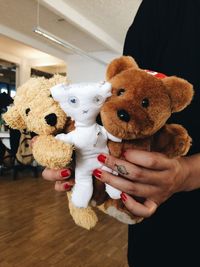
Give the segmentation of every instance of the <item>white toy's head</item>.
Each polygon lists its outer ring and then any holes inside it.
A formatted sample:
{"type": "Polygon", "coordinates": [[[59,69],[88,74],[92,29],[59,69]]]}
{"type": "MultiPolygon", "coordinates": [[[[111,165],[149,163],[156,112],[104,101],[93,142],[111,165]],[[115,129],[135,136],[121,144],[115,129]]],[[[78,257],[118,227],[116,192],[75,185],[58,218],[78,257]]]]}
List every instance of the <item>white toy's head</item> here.
{"type": "Polygon", "coordinates": [[[108,97],[111,96],[111,84],[107,82],[103,82],[99,83],[81,83],[68,85],[62,84],[57,85],[51,88],[51,94],[55,101],[58,101],[61,107],[65,113],[77,122],[88,124],[94,123],[96,120],[97,115],[98,115],[103,104],[108,97]]]}

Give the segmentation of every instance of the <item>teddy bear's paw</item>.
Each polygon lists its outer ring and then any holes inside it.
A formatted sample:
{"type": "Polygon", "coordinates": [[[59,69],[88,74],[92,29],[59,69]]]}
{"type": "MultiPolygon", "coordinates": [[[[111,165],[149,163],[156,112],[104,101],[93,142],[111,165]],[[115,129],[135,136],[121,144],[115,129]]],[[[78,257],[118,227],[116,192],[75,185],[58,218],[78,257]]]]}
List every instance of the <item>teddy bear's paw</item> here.
{"type": "Polygon", "coordinates": [[[135,218],[129,214],[122,210],[121,210],[114,206],[111,206],[107,208],[106,211],[107,214],[113,217],[119,221],[125,224],[127,224],[132,225],[140,222],[141,220],[142,222],[142,218],[135,217],[135,218]]]}
{"type": "Polygon", "coordinates": [[[73,146],[69,144],[63,143],[62,141],[58,140],[55,139],[54,136],[38,136],[36,140],[33,145],[33,155],[36,161],[43,166],[48,167],[54,169],[60,169],[65,167],[71,162],[73,151],[73,146]]]}
{"type": "Polygon", "coordinates": [[[121,200],[108,199],[108,200],[103,203],[103,204],[98,206],[98,209],[107,214],[113,217],[122,223],[132,225],[140,222],[144,219],[143,218],[132,215],[125,207],[121,200]]]}
{"type": "Polygon", "coordinates": [[[169,125],[170,134],[173,136],[167,147],[165,148],[166,150],[166,154],[170,157],[175,157],[182,156],[186,155],[189,150],[191,146],[192,140],[188,134],[185,128],[184,128],[180,125],[176,124],[173,124],[169,125]]]}
{"type": "Polygon", "coordinates": [[[175,142],[174,147],[175,149],[173,157],[174,156],[183,156],[187,154],[190,148],[191,144],[191,139],[188,135],[188,138],[184,138],[178,137],[176,141],[175,142]]]}
{"type": "Polygon", "coordinates": [[[71,201],[71,192],[68,192],[67,194],[69,201],[69,207],[70,213],[75,223],[79,226],[85,229],[89,230],[91,229],[97,224],[98,220],[96,213],[93,211],[91,207],[83,208],[79,208],[75,207],[71,201]]]}

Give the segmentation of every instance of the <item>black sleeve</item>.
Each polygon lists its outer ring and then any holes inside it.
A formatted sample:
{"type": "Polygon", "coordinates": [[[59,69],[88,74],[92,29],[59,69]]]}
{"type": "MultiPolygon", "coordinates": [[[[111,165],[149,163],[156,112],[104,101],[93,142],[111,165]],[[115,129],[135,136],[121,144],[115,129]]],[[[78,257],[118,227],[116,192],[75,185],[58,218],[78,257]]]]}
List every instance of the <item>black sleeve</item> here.
{"type": "Polygon", "coordinates": [[[140,68],[148,69],[160,72],[169,76],[174,75],[184,78],[194,85],[195,95],[191,104],[186,109],[179,113],[175,113],[170,117],[170,122],[182,124],[189,132],[193,140],[193,145],[190,153],[193,154],[200,151],[200,137],[199,117],[198,117],[200,105],[200,77],[199,73],[200,65],[200,18],[199,20],[200,0],[143,0],[143,1],[139,8],[134,20],[127,33],[124,46],[124,55],[129,55],[134,57],[140,68]]]}
{"type": "Polygon", "coordinates": [[[159,27],[158,29],[159,21],[159,14],[157,14],[157,10],[158,0],[143,0],[138,10],[134,20],[127,33],[125,40],[123,54],[128,55],[134,57],[137,62],[141,68],[148,68],[153,65],[153,62],[155,58],[156,44],[158,43],[159,33],[159,27]]]}

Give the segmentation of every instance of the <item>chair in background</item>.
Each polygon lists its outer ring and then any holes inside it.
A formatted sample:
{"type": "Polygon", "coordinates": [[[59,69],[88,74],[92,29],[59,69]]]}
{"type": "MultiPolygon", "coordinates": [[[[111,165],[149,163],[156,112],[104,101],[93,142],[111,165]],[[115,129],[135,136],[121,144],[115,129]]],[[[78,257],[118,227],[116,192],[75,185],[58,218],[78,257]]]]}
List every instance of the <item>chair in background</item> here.
{"type": "Polygon", "coordinates": [[[34,175],[34,177],[38,177],[38,166],[32,155],[31,142],[32,137],[30,132],[29,132],[25,130],[21,132],[17,130],[10,129],[10,141],[11,151],[14,156],[15,154],[15,160],[13,168],[13,179],[17,179],[18,173],[28,169],[32,171],[34,175]]]}
{"type": "Polygon", "coordinates": [[[12,171],[12,178],[15,180],[18,176],[19,173],[27,169],[31,170],[33,172],[34,176],[34,177],[38,177],[38,166],[33,157],[30,145],[31,137],[30,133],[26,131],[23,131],[22,133],[18,130],[9,129],[10,133],[10,149],[9,149],[3,144],[1,140],[0,141],[0,175],[1,175],[6,171],[12,171]]]}

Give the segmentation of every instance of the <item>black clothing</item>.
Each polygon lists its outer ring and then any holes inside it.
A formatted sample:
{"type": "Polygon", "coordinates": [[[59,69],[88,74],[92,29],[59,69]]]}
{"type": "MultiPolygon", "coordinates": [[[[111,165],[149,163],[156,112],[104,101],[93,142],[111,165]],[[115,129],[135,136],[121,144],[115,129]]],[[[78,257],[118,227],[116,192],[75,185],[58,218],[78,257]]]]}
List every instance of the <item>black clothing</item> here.
{"type": "Polygon", "coordinates": [[[13,99],[9,96],[11,95],[9,95],[4,92],[5,93],[0,93],[0,115],[2,112],[2,110],[7,108],[7,106],[9,106],[12,102],[13,104],[13,99]]]}
{"type": "MultiPolygon", "coordinates": [[[[193,145],[189,154],[200,153],[200,50],[200,0],[143,0],[137,13],[133,23],[127,33],[124,48],[124,55],[129,55],[133,56],[140,67],[164,73],[169,76],[176,75],[186,79],[194,85],[195,91],[194,101],[183,111],[172,115],[170,122],[182,124],[188,131],[193,140],[193,145]]],[[[176,194],[163,204],[159,208],[153,216],[134,226],[129,226],[129,246],[128,257],[130,266],[139,267],[160,267],[167,266],[171,267],[180,266],[200,266],[199,244],[200,236],[200,190],[196,190],[191,192],[176,194]]]]}

